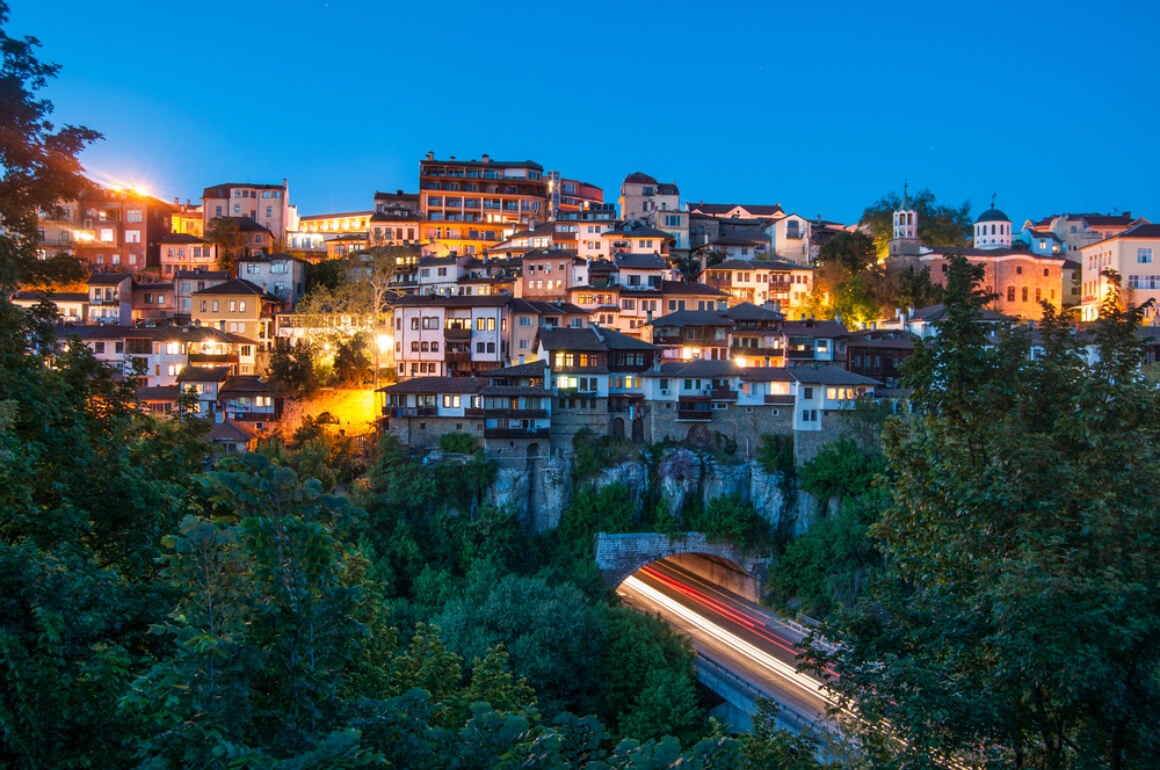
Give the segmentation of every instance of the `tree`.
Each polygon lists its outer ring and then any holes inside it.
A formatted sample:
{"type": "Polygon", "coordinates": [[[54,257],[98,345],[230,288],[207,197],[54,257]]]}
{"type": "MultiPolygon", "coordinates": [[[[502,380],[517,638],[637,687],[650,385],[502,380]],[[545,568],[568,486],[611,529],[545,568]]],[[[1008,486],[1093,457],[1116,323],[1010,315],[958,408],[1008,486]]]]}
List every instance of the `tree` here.
{"type": "MultiPolygon", "coordinates": [[[[973,223],[970,213],[970,202],[965,201],[957,207],[937,203],[933,193],[927,188],[907,197],[906,206],[918,214],[918,238],[925,244],[935,246],[965,246],[970,239],[973,223]]],[[[868,229],[875,245],[877,254],[884,259],[887,254],[889,241],[893,238],[893,212],[902,209],[903,201],[894,193],[889,193],[864,210],[860,223],[868,229]]]]}
{"type": "Polygon", "coordinates": [[[235,261],[240,257],[248,256],[248,249],[244,248],[244,242],[239,219],[234,217],[216,217],[210,220],[205,232],[206,239],[215,245],[217,252],[217,265],[219,269],[224,270],[232,274],[235,261]]]}
{"type": "Polygon", "coordinates": [[[279,337],[274,339],[274,346],[271,352],[268,367],[267,376],[270,382],[284,389],[290,394],[307,395],[315,391],[319,384],[314,364],[313,346],[307,339],[294,342],[286,338],[279,337]]]}
{"type": "Polygon", "coordinates": [[[815,314],[823,318],[841,317],[846,324],[856,324],[877,319],[882,315],[882,296],[884,273],[878,264],[872,239],[862,232],[842,232],[829,239],[819,250],[810,304],[815,314]]]}
{"type": "Polygon", "coordinates": [[[972,763],[1047,768],[1147,768],[1160,764],[1160,731],[1153,716],[1160,699],[1160,562],[1155,558],[1160,517],[1152,491],[1160,481],[1160,396],[1140,379],[1139,308],[1120,309],[1111,296],[1092,332],[1099,346],[1099,363],[1087,365],[1068,321],[1047,308],[1039,328],[1041,353],[1031,360],[1029,333],[1015,329],[989,341],[978,322],[985,295],[978,290],[979,271],[958,258],[950,263],[946,316],[935,342],[917,351],[907,374],[916,412],[888,422],[884,444],[891,473],[893,500],[870,533],[881,542],[886,566],[857,605],[842,611],[830,629],[842,642],[829,659],[842,676],[831,685],[854,702],[874,730],[865,744],[897,763],[957,754],[972,763]]]}
{"type": "Polygon", "coordinates": [[[9,3],[0,0],[0,159],[0,217],[4,230],[0,238],[0,290],[7,292],[18,282],[53,280],[52,268],[74,269],[76,260],[42,262],[36,258],[38,211],[55,211],[61,201],[74,200],[92,186],[83,176],[77,154],[101,136],[96,131],[80,126],[66,125],[58,130],[51,121],[52,102],[37,95],[59,71],[59,65],[40,61],[35,52],[41,43],[34,37],[13,38],[3,28],[9,20],[9,3]]]}

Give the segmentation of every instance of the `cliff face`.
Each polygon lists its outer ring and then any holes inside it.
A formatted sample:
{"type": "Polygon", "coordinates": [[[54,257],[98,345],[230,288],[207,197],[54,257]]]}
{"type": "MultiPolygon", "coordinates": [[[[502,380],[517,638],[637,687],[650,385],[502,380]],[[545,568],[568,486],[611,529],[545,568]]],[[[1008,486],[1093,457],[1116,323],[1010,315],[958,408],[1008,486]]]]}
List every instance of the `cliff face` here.
{"type": "MultiPolygon", "coordinates": [[[[754,460],[731,463],[722,462],[711,455],[683,448],[665,449],[654,465],[643,459],[626,461],[604,469],[583,484],[592,484],[598,490],[618,483],[628,490],[630,499],[638,501],[638,514],[648,500],[659,499],[666,504],[669,511],[679,512],[694,500],[706,507],[714,498],[733,495],[749,503],[776,529],[794,536],[807,530],[818,505],[809,495],[796,492],[780,472],[770,473],[754,460]]],[[[554,529],[574,492],[570,460],[559,452],[547,458],[529,463],[526,469],[501,468],[487,501],[512,511],[537,532],[554,529]]]]}

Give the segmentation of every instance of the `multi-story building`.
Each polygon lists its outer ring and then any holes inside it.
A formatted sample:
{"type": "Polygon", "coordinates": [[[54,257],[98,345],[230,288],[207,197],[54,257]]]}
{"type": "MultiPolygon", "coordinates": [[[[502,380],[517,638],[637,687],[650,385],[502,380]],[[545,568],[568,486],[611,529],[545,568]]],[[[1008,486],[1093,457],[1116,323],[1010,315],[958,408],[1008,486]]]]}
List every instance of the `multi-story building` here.
{"type": "MultiPolygon", "coordinates": [[[[1141,305],[1150,299],[1160,304],[1160,238],[1160,225],[1141,223],[1114,235],[1081,248],[1079,253],[1082,266],[1082,319],[1088,321],[1097,319],[1100,306],[1112,285],[1107,271],[1113,271],[1120,276],[1123,294],[1130,303],[1141,305]]],[[[1153,324],[1160,323],[1160,311],[1154,306],[1145,310],[1148,321],[1153,324]]]]}
{"type": "Polygon", "coordinates": [[[281,184],[223,183],[204,188],[202,200],[203,226],[208,232],[210,223],[214,218],[233,217],[256,222],[271,233],[276,247],[285,247],[287,234],[299,230],[297,208],[290,204],[287,179],[283,179],[281,184]]]}
{"type": "MultiPolygon", "coordinates": [[[[661,183],[651,176],[642,172],[634,172],[626,177],[621,186],[619,201],[621,219],[626,222],[640,222],[653,227],[658,227],[658,217],[667,212],[681,212],[679,189],[675,183],[661,183]]],[[[686,243],[687,241],[687,219],[685,223],[686,243]]]]}
{"type": "Polygon", "coordinates": [[[96,324],[115,324],[126,325],[130,323],[132,318],[132,295],[133,279],[130,273],[100,273],[90,276],[87,282],[89,294],[88,322],[96,324]]]}
{"type": "Polygon", "coordinates": [[[575,286],[578,278],[576,267],[586,264],[571,251],[551,250],[536,250],[524,254],[522,260],[521,277],[516,286],[516,296],[534,300],[562,300],[568,297],[569,290],[575,286]]]}
{"type": "Polygon", "coordinates": [[[171,232],[201,237],[203,236],[205,223],[202,205],[195,206],[187,199],[186,204],[181,204],[179,199],[175,197],[174,202],[175,209],[171,216],[171,232]]]}
{"type": "Polygon", "coordinates": [[[162,283],[134,283],[132,290],[132,321],[155,321],[174,317],[176,310],[174,291],[174,285],[171,281],[162,283]]]}
{"type": "Polygon", "coordinates": [[[79,200],[62,204],[60,212],[53,215],[46,213],[40,228],[40,250],[45,256],[66,251],[72,253],[97,271],[132,272],[159,265],[161,239],[170,232],[172,214],[176,207],[153,197],[133,191],[96,188],[79,200]]]}
{"type": "Polygon", "coordinates": [[[983,266],[982,289],[995,297],[988,307],[1012,316],[1037,320],[1043,316],[1042,301],[1058,310],[1063,304],[1065,296],[1064,271],[1066,259],[1062,256],[1047,256],[1012,248],[1013,236],[1010,219],[1002,211],[992,208],[982,213],[973,226],[973,248],[924,249],[918,259],[921,264],[929,267],[931,281],[944,286],[949,270],[949,258],[956,255],[964,257],[973,264],[983,266]]]}
{"type": "Polygon", "coordinates": [[[217,246],[195,234],[174,232],[163,236],[160,242],[160,261],[161,275],[168,279],[180,272],[200,269],[205,270],[213,269],[217,262],[217,246]]]}
{"type": "Polygon", "coordinates": [[[548,189],[542,166],[531,161],[496,161],[485,154],[480,161],[437,160],[432,152],[420,163],[420,191],[421,239],[435,245],[444,253],[468,254],[480,253],[522,229],[529,228],[548,219],[549,209],[548,189]]]}
{"type": "Polygon", "coordinates": [[[280,300],[286,310],[292,309],[304,295],[306,262],[288,254],[268,254],[263,253],[239,258],[236,262],[237,277],[257,286],[270,295],[280,300]]]}
{"type": "Polygon", "coordinates": [[[55,306],[58,322],[69,324],[82,324],[87,322],[90,297],[89,292],[56,292],[37,290],[15,291],[10,298],[13,304],[26,310],[34,307],[42,302],[48,302],[55,306]]]}
{"type": "Polygon", "coordinates": [[[204,289],[227,282],[230,278],[228,271],[207,270],[200,268],[178,271],[173,274],[175,311],[175,318],[184,322],[191,320],[192,300],[193,294],[204,289]]]}
{"type": "Polygon", "coordinates": [[[281,300],[268,294],[261,287],[240,278],[193,292],[191,314],[193,323],[211,327],[244,337],[257,343],[260,348],[267,349],[273,336],[273,319],[276,311],[282,304],[281,300]]]}
{"type": "Polygon", "coordinates": [[[1099,241],[1115,236],[1136,225],[1149,223],[1148,219],[1132,217],[1130,211],[1120,214],[1062,214],[1046,217],[1037,222],[1027,219],[1023,226],[1023,239],[1031,244],[1034,252],[1036,243],[1043,240],[1045,248],[1051,240],[1061,243],[1062,255],[1074,259],[1078,258],[1080,250],[1099,241]]]}
{"type": "Polygon", "coordinates": [[[374,211],[371,217],[368,232],[368,245],[372,247],[381,246],[418,245],[420,241],[421,224],[419,194],[405,193],[400,189],[393,193],[376,192],[374,199],[374,211]]]}
{"type": "Polygon", "coordinates": [[[813,269],[805,265],[779,260],[728,259],[705,270],[701,277],[704,282],[729,294],[731,302],[771,303],[789,317],[793,317],[805,309],[812,289],[813,269]]]}
{"type": "Polygon", "coordinates": [[[551,219],[569,219],[579,212],[603,205],[603,189],[597,186],[577,180],[562,177],[559,171],[549,171],[546,175],[548,186],[551,219]]]}

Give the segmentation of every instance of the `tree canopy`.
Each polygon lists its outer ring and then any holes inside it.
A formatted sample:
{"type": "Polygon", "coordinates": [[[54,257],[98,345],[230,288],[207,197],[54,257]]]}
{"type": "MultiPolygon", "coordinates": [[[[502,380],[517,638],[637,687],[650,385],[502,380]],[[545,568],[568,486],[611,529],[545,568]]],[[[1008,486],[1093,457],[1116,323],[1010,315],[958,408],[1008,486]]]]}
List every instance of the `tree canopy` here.
{"type": "Polygon", "coordinates": [[[921,763],[941,755],[1019,767],[1066,768],[1092,767],[1145,768],[1160,764],[1160,737],[1153,711],[1160,698],[1160,562],[1156,557],[1160,516],[1152,491],[1160,481],[1160,395],[1140,379],[1139,308],[1120,309],[1110,297],[1093,332],[1100,360],[1088,365],[1067,319],[1045,309],[1033,358],[1029,330],[1011,330],[992,341],[978,322],[986,297],[978,288],[979,270],[958,258],[951,263],[947,293],[947,315],[934,342],[917,350],[906,371],[915,412],[889,421],[884,441],[894,497],[870,532],[882,548],[884,565],[859,603],[841,612],[831,629],[843,642],[830,659],[842,677],[833,684],[873,726],[866,743],[888,767],[904,758],[921,763]]]}
{"type": "MultiPolygon", "coordinates": [[[[918,238],[925,244],[935,246],[965,246],[971,235],[973,221],[970,212],[970,202],[965,201],[957,207],[940,203],[928,188],[907,196],[906,205],[918,214],[918,238]]],[[[894,192],[887,194],[865,209],[861,218],[861,224],[868,228],[875,245],[877,253],[882,258],[886,257],[888,244],[893,235],[893,212],[902,208],[904,201],[894,192]]]]}
{"type": "Polygon", "coordinates": [[[54,278],[57,269],[63,268],[66,277],[75,277],[68,260],[37,260],[39,211],[56,211],[61,202],[77,199],[91,185],[83,175],[77,154],[88,145],[100,138],[100,134],[82,126],[67,125],[57,128],[50,119],[54,104],[38,94],[59,71],[59,65],[40,61],[37,56],[38,40],[32,36],[10,37],[4,29],[9,17],[9,3],[0,0],[0,217],[6,234],[0,240],[0,289],[10,290],[18,281],[37,282],[54,278]]]}

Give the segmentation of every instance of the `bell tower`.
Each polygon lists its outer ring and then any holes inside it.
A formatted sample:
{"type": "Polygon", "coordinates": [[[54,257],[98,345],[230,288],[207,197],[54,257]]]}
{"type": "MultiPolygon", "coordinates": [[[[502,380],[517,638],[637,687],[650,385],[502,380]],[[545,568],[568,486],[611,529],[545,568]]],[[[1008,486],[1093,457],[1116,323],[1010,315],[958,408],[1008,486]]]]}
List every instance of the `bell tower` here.
{"type": "Polygon", "coordinates": [[[893,223],[892,238],[889,243],[888,257],[897,261],[911,261],[919,255],[919,242],[917,233],[918,223],[918,213],[909,207],[908,192],[908,181],[904,185],[904,193],[901,208],[893,212],[893,223]]]}

